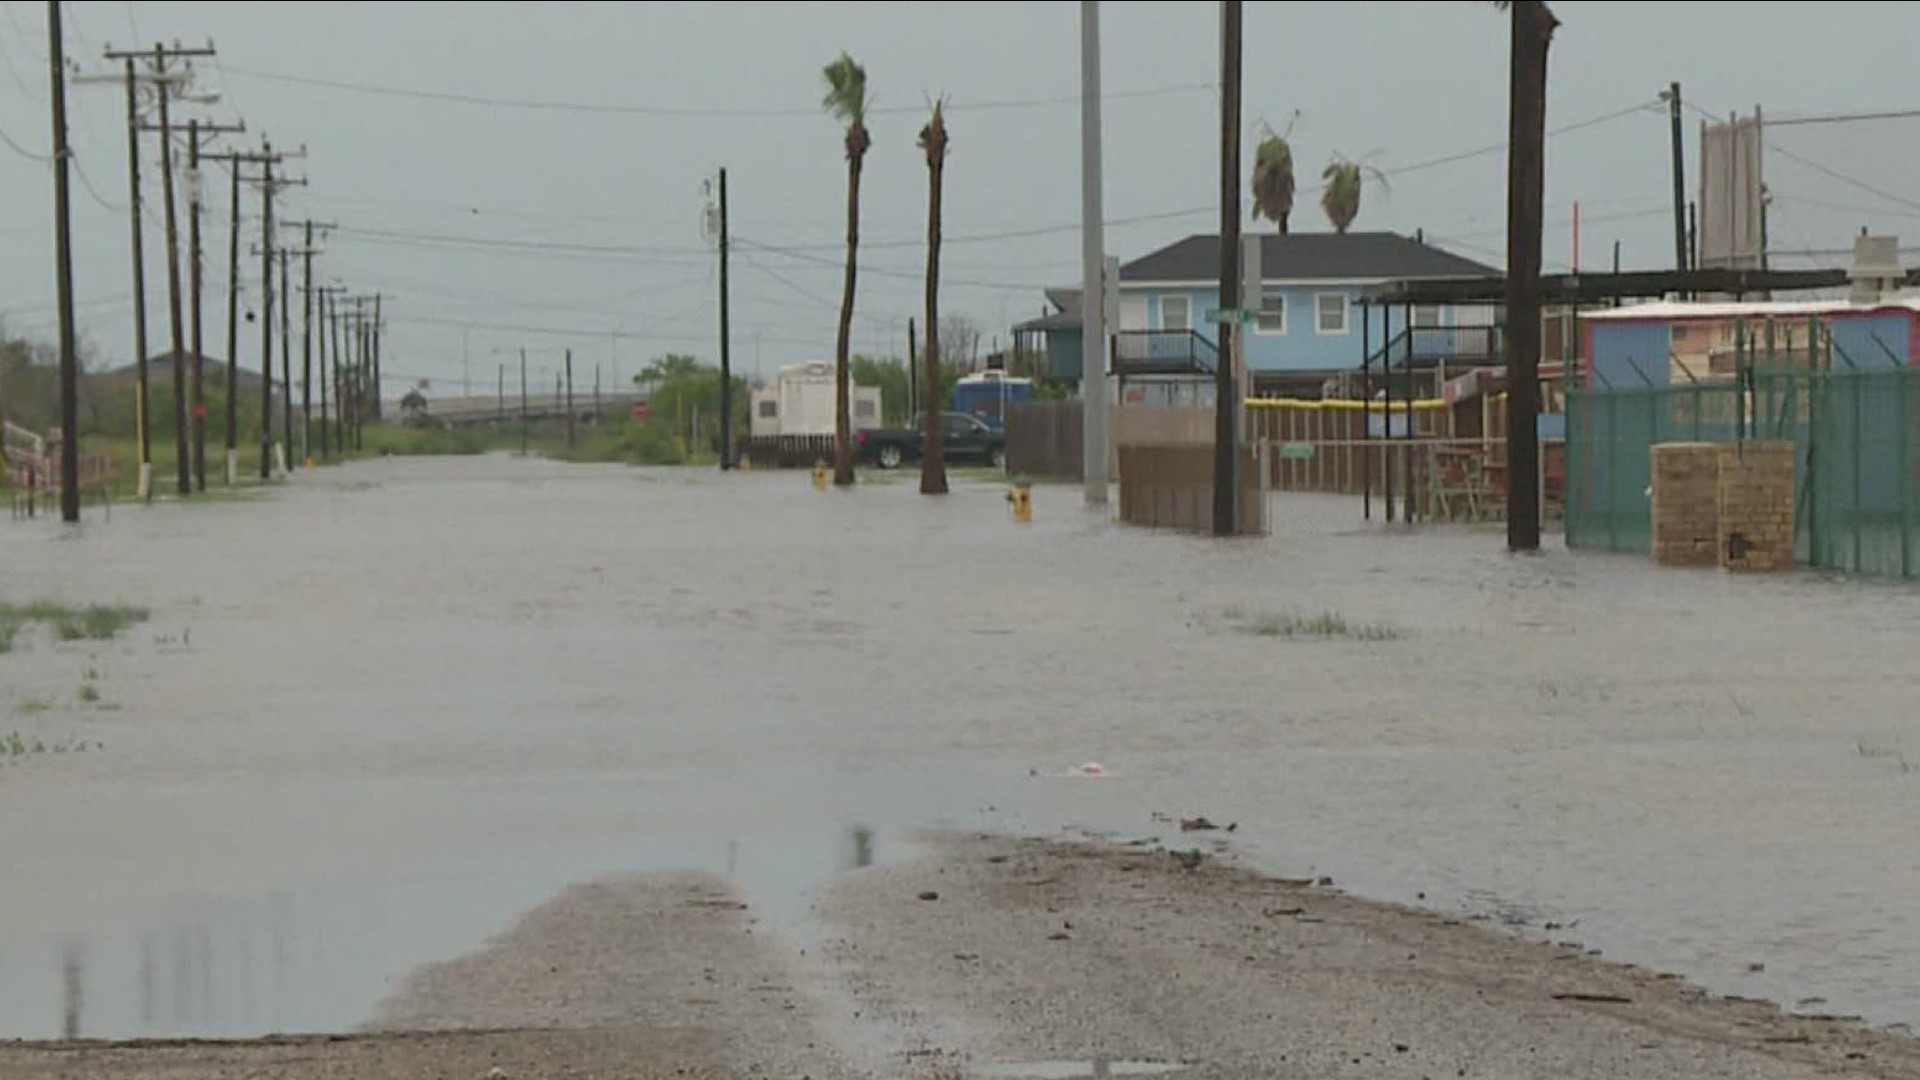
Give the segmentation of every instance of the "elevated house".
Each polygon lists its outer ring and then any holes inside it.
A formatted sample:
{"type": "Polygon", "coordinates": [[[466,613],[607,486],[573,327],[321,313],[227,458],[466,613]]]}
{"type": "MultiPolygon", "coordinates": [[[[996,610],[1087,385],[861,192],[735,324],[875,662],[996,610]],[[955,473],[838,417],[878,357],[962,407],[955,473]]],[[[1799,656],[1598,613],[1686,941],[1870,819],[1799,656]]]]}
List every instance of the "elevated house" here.
{"type": "MultiPolygon", "coordinates": [[[[1485,304],[1371,308],[1370,325],[1362,327],[1362,295],[1367,288],[1389,281],[1488,277],[1498,270],[1425,243],[1424,239],[1389,232],[1261,234],[1261,280],[1257,297],[1247,297],[1246,358],[1256,394],[1319,397],[1330,382],[1360,371],[1364,362],[1416,368],[1485,366],[1498,356],[1497,307],[1485,304]]],[[[1193,235],[1121,265],[1119,325],[1115,330],[1110,370],[1127,382],[1199,380],[1211,375],[1218,366],[1220,240],[1217,235],[1193,235]]],[[[1024,348],[1044,350],[1049,378],[1071,384],[1079,381],[1081,340],[1078,290],[1048,290],[1049,313],[1013,328],[1024,348]]]]}

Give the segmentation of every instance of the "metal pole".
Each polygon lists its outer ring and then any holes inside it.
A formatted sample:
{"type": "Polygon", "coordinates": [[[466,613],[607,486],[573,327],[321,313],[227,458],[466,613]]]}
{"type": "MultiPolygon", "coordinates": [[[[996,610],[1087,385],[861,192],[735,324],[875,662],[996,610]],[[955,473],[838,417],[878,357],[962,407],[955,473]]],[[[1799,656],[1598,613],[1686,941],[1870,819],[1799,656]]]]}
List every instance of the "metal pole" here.
{"type": "MultiPolygon", "coordinates": [[[[1371,309],[1364,301],[1361,306],[1363,359],[1361,387],[1362,420],[1361,439],[1370,444],[1371,358],[1371,309]]],[[[1363,517],[1367,521],[1372,521],[1372,447],[1368,445],[1362,448],[1363,517]]]]}
{"type": "Polygon", "coordinates": [[[307,220],[304,224],[303,251],[303,356],[301,460],[310,463],[313,455],[312,446],[313,420],[313,334],[314,304],[312,271],[313,267],[313,223],[307,220]]]}
{"type": "Polygon", "coordinates": [[[1666,96],[1668,102],[1671,131],[1671,176],[1674,238],[1676,257],[1676,272],[1690,269],[1685,192],[1684,151],[1681,86],[1677,81],[1670,83],[1666,96]]]}
{"type": "Polygon", "coordinates": [[[1392,435],[1393,394],[1391,304],[1384,302],[1381,306],[1382,317],[1383,405],[1382,457],[1384,474],[1384,500],[1386,520],[1389,525],[1395,521],[1395,477],[1392,435]]]}
{"type": "Polygon", "coordinates": [[[296,460],[295,455],[293,415],[293,388],[291,380],[290,257],[289,250],[283,249],[279,252],[280,276],[279,305],[281,324],[281,354],[283,417],[282,437],[283,447],[282,470],[290,473],[296,460]]]}
{"type": "MultiPolygon", "coordinates": [[[[576,440],[576,421],[573,390],[573,366],[571,348],[565,350],[565,390],[564,403],[567,410],[566,431],[567,447],[570,452],[574,449],[576,440]]],[[[725,430],[723,418],[723,431],[725,430]]]]}
{"type": "Polygon", "coordinates": [[[519,352],[520,364],[520,382],[521,390],[520,399],[521,427],[521,456],[525,457],[528,452],[528,402],[526,352],[523,347],[519,352]]]}
{"type": "Polygon", "coordinates": [[[48,15],[53,146],[54,152],[56,259],[60,361],[60,405],[62,432],[60,464],[62,521],[69,523],[80,522],[78,449],[77,359],[76,350],[69,196],[69,152],[67,130],[63,35],[60,0],[48,0],[48,15]]]}
{"type": "Polygon", "coordinates": [[[1214,536],[1234,536],[1238,530],[1238,448],[1237,431],[1238,385],[1233,361],[1241,298],[1241,270],[1239,194],[1242,5],[1240,0],[1222,0],[1220,6],[1222,91],[1220,121],[1220,168],[1221,214],[1218,349],[1216,370],[1213,525],[1214,536]]]}
{"type": "MultiPolygon", "coordinates": [[[[1081,132],[1083,269],[1082,320],[1083,473],[1085,504],[1104,507],[1108,500],[1108,403],[1106,342],[1109,334],[1105,309],[1100,77],[1099,0],[1081,0],[1081,132]]],[[[929,336],[939,329],[928,327],[929,336]]]]}

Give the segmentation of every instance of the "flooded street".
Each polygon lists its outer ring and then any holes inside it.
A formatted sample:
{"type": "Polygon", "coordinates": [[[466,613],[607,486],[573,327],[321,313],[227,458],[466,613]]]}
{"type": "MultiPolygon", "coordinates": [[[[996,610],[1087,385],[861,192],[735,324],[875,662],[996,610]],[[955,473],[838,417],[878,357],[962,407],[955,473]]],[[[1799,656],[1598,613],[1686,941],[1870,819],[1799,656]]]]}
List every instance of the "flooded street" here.
{"type": "Polygon", "coordinates": [[[581,467],[499,458],[382,461],[315,474],[255,501],[120,509],[71,536],[43,521],[0,528],[0,597],[144,605],[152,618],[111,643],[24,637],[0,662],[0,731],[49,748],[0,766],[8,872],[0,878],[0,1037],[155,1037],[346,1031],[370,1024],[416,969],[470,954],[568,886],[631,873],[694,870],[731,883],[789,941],[825,940],[812,905],[841,871],[910,859],[923,829],[1178,839],[1182,816],[1238,824],[1230,843],[1256,867],[1563,942],[1809,1014],[1857,1014],[1878,1025],[1920,1024],[1920,726],[1916,592],[1902,585],[1657,571],[1636,560],[1565,553],[1510,559],[1494,532],[1368,528],[1348,499],[1278,498],[1273,537],[1233,544],[1122,529],[1082,510],[1078,489],[1038,487],[1034,525],[1010,524],[999,485],[963,483],[948,500],[922,500],[909,480],[816,495],[804,475],[581,467]],[[1244,631],[1326,611],[1390,640],[1305,640],[1244,631]],[[1097,761],[1104,778],[1066,775],[1097,761]]]}

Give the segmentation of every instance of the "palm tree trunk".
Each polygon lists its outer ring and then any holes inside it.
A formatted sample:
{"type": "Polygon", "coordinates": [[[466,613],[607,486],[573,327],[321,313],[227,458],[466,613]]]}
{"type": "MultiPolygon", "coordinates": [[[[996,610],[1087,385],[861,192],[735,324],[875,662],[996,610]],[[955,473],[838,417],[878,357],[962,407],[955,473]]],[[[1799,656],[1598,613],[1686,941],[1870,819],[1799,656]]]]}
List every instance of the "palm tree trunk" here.
{"type": "Polygon", "coordinates": [[[1540,281],[1542,255],[1546,81],[1549,43],[1556,21],[1542,0],[1518,0],[1511,5],[1511,47],[1507,317],[1508,385],[1508,542],[1510,551],[1538,551],[1541,540],[1538,420],[1542,308],[1540,281]]]}
{"type": "Polygon", "coordinates": [[[838,328],[836,351],[836,372],[835,465],[834,482],[836,486],[852,486],[855,482],[855,465],[851,450],[851,418],[849,365],[850,339],[856,292],[856,281],[860,185],[863,154],[854,154],[848,158],[847,247],[843,298],[838,328]]]}
{"type": "Polygon", "coordinates": [[[930,180],[927,264],[925,282],[925,319],[928,328],[922,401],[923,444],[921,494],[947,494],[949,489],[944,459],[944,431],[942,421],[942,377],[939,338],[938,292],[942,230],[945,137],[943,129],[935,129],[930,138],[929,160],[930,180]]]}

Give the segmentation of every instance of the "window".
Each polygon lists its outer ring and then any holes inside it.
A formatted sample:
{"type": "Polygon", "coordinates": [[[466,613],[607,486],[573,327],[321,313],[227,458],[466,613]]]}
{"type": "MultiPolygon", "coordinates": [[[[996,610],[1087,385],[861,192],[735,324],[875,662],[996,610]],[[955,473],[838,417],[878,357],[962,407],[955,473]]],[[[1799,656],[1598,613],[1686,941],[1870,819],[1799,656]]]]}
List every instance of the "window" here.
{"type": "Polygon", "coordinates": [[[876,414],[875,403],[870,399],[862,399],[855,402],[855,416],[860,419],[872,419],[876,414]]]}
{"type": "Polygon", "coordinates": [[[778,417],[778,403],[774,400],[762,400],[758,406],[758,416],[763,419],[772,419],[778,417]]]}
{"type": "Polygon", "coordinates": [[[1263,334],[1284,335],[1287,331],[1287,309],[1286,296],[1281,293],[1269,293],[1263,291],[1256,319],[1256,331],[1263,334]]]}
{"type": "Polygon", "coordinates": [[[1166,331],[1189,331],[1192,327],[1189,298],[1182,296],[1162,296],[1160,302],[1161,330],[1166,331]]]}
{"type": "Polygon", "coordinates": [[[1349,298],[1343,294],[1319,294],[1316,298],[1316,322],[1317,332],[1324,335],[1343,335],[1349,332],[1348,319],[1349,298]]]}
{"type": "Polygon", "coordinates": [[[1415,305],[1412,310],[1412,326],[1417,329],[1433,329],[1442,327],[1442,308],[1438,305],[1415,305]]]}

